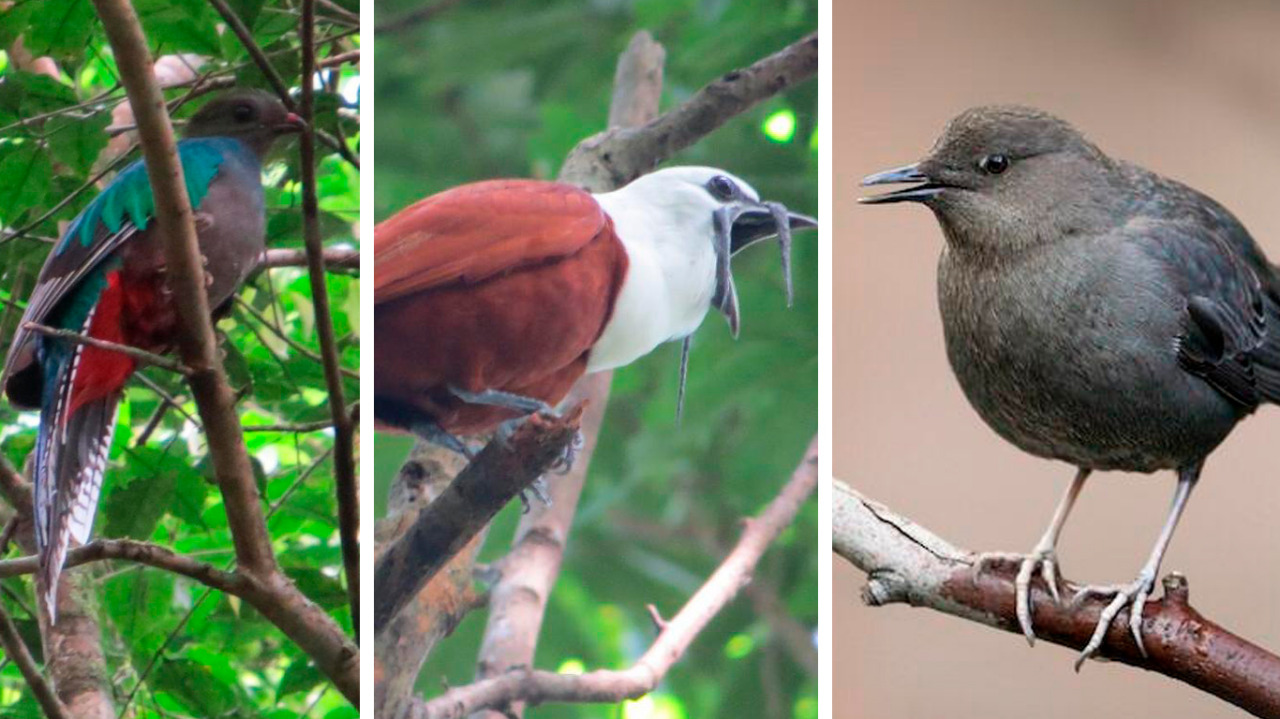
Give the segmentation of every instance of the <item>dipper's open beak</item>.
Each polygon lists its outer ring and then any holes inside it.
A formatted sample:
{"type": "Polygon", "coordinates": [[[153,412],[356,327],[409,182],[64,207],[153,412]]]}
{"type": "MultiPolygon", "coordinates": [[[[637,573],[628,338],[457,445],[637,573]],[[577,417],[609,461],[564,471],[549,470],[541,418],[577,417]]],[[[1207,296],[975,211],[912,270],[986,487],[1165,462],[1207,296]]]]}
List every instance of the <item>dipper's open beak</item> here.
{"type": "Polygon", "coordinates": [[[906,183],[920,183],[913,186],[889,192],[881,195],[859,198],[859,202],[865,204],[883,204],[899,202],[924,202],[938,195],[945,187],[932,182],[928,176],[920,170],[918,163],[866,176],[862,181],[863,186],[906,183]]]}
{"type": "Polygon", "coordinates": [[[306,129],[307,124],[301,117],[294,113],[290,112],[282,123],[275,126],[274,129],[278,134],[287,134],[300,133],[306,129]]]}
{"type": "Polygon", "coordinates": [[[736,292],[731,272],[731,257],[743,249],[762,240],[778,238],[786,290],[787,307],[793,304],[793,290],[790,255],[792,230],[817,227],[817,221],[811,217],[792,212],[780,203],[743,198],[717,210],[713,217],[717,266],[716,271],[716,286],[711,305],[727,317],[733,337],[739,336],[740,317],[736,292]]]}

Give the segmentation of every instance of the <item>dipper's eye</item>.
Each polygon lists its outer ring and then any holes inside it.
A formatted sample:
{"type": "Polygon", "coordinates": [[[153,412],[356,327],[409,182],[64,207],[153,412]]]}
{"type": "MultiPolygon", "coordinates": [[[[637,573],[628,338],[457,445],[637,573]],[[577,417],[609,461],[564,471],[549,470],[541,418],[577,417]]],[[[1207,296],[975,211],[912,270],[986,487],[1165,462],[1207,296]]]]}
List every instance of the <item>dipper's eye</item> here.
{"type": "Polygon", "coordinates": [[[995,175],[1001,174],[1008,169],[1010,162],[1008,158],[1002,154],[994,154],[983,157],[978,163],[979,169],[988,174],[995,175]]]}
{"type": "Polygon", "coordinates": [[[738,188],[732,180],[725,176],[721,175],[717,175],[710,179],[706,186],[708,191],[715,197],[722,201],[727,201],[735,198],[738,193],[738,188]]]}
{"type": "Polygon", "coordinates": [[[238,104],[233,107],[232,114],[235,121],[239,123],[245,123],[251,121],[254,117],[254,110],[249,104],[238,104]]]}

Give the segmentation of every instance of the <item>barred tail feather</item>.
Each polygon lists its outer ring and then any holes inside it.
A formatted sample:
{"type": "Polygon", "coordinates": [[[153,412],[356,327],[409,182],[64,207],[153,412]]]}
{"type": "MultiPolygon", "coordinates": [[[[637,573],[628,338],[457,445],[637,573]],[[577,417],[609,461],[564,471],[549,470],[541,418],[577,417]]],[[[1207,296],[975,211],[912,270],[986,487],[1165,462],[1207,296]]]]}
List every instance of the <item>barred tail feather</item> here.
{"type": "MultiPolygon", "coordinates": [[[[60,341],[45,341],[41,347],[46,383],[34,470],[37,553],[39,557],[38,592],[51,624],[56,622],[56,597],[58,580],[72,541],[82,545],[89,539],[113,435],[124,382],[135,367],[132,359],[118,353],[60,341]]],[[[83,331],[94,336],[102,336],[102,322],[114,308],[110,293],[106,293],[84,320],[83,331]]]]}

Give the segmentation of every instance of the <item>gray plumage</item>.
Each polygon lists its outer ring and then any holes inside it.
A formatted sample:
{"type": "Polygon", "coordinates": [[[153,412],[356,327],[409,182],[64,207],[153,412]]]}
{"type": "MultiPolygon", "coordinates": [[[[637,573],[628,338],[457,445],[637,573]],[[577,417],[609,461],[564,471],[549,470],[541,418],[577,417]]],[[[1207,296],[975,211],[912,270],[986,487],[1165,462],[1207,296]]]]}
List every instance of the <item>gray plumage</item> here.
{"type": "MultiPolygon", "coordinates": [[[[1179,470],[1180,492],[1166,529],[1169,535],[1204,460],[1240,420],[1263,403],[1280,401],[1280,277],[1240,222],[1216,201],[1186,186],[1106,155],[1065,122],[1035,109],[1005,106],[973,108],[954,119],[922,162],[867,178],[863,183],[916,182],[915,186],[864,200],[870,203],[909,201],[926,204],[936,215],[946,240],[938,268],[938,294],[949,361],[971,405],[998,434],[1029,453],[1072,463],[1081,469],[1080,484],[1091,470],[1179,470]]],[[[1169,538],[1164,534],[1129,597],[1140,611],[1169,538]]],[[[1056,522],[1037,549],[1038,560],[1051,559],[1061,522],[1056,522]]],[[[1138,619],[1131,620],[1139,645],[1138,619]]],[[[1023,629],[1032,638],[1028,614],[1023,629]]],[[[1112,617],[1105,616],[1096,640],[1112,617]]]]}

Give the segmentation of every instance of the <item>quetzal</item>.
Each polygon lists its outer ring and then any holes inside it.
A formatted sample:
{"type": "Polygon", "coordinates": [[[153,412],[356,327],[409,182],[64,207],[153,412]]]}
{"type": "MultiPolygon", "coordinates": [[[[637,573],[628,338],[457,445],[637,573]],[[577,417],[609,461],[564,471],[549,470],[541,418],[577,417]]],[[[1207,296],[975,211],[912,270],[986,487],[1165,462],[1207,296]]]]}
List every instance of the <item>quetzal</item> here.
{"type": "MultiPolygon", "coordinates": [[[[33,469],[35,534],[39,565],[37,588],[51,623],[56,621],[56,586],[71,540],[85,544],[90,534],[123,390],[137,363],[129,355],[23,329],[29,321],[163,354],[175,347],[178,319],[167,285],[162,237],[153,222],[154,201],[144,163],[140,159],[121,171],[73,221],[47,257],[11,345],[3,373],[5,391],[14,407],[41,410],[33,469]]],[[[225,306],[255,266],[264,248],[265,224],[261,169],[264,156],[279,135],[300,131],[304,124],[277,99],[261,91],[233,90],[211,100],[192,117],[177,145],[196,224],[210,307],[225,306]]]]}

